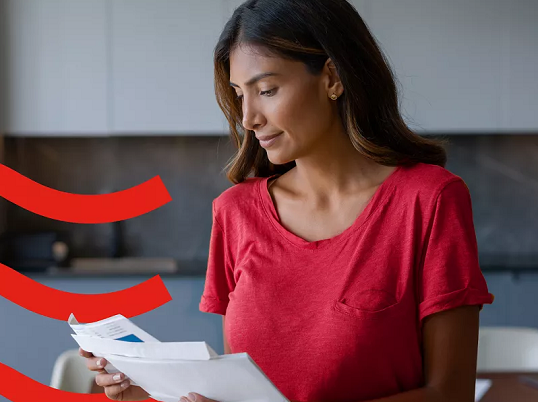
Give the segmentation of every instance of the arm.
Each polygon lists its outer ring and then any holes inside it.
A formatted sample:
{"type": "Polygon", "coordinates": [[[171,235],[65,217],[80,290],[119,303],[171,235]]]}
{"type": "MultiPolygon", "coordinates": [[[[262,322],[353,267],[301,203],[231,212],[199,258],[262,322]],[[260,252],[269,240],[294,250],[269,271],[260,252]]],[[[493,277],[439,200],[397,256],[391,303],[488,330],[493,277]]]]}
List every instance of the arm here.
{"type": "Polygon", "coordinates": [[[479,323],[479,306],[464,306],[434,314],[424,319],[423,330],[423,346],[425,382],[426,385],[422,388],[380,399],[370,402],[473,402],[476,376],[476,369],[479,323]]]}
{"type": "Polygon", "coordinates": [[[229,345],[225,335],[225,315],[222,316],[223,320],[223,336],[224,350],[224,354],[230,354],[232,353],[229,345]]]}

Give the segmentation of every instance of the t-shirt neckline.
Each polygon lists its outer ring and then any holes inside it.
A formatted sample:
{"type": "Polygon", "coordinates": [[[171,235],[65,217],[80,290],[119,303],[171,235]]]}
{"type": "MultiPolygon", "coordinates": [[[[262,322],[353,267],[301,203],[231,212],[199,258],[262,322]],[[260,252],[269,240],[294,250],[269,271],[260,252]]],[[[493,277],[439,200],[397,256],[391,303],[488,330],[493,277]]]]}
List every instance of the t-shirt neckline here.
{"type": "Polygon", "coordinates": [[[301,248],[315,250],[322,249],[340,242],[346,239],[359,229],[372,215],[377,208],[385,203],[388,196],[392,191],[394,187],[396,179],[403,166],[399,165],[379,186],[370,200],[367,205],[355,220],[352,225],[339,234],[330,238],[314,241],[308,241],[287,230],[281,223],[274,204],[268,189],[268,184],[269,180],[278,176],[277,174],[264,178],[258,182],[258,191],[264,212],[272,225],[281,236],[294,245],[301,248]]]}

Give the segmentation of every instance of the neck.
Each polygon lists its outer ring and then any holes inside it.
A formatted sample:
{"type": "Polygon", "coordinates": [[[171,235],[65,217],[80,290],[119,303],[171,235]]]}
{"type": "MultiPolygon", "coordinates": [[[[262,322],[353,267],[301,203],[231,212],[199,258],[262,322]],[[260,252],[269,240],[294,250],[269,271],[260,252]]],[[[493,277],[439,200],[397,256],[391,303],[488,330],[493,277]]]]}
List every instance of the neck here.
{"type": "Polygon", "coordinates": [[[359,153],[353,146],[346,133],[341,132],[327,137],[332,139],[319,145],[306,156],[296,160],[296,166],[293,179],[294,185],[301,197],[312,200],[317,204],[323,204],[330,203],[342,196],[358,193],[371,188],[380,184],[380,177],[385,175],[391,168],[380,165],[368,159],[359,153]]]}

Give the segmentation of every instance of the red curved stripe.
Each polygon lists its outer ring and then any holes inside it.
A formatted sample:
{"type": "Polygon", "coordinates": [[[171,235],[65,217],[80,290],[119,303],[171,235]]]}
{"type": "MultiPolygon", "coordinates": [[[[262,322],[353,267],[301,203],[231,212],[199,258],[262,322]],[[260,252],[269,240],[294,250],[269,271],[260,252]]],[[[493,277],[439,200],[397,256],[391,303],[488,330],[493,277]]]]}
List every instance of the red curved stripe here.
{"type": "Polygon", "coordinates": [[[81,394],[58,390],[42,384],[1,363],[0,364],[0,377],[3,381],[0,381],[0,395],[14,402],[26,402],[30,401],[51,402],[110,402],[110,399],[104,394],[81,394]]]}
{"type": "Polygon", "coordinates": [[[7,266],[0,263],[0,295],[24,308],[40,315],[60,320],[68,320],[70,313],[74,313],[80,322],[94,322],[117,314],[121,314],[128,318],[145,313],[173,300],[159,275],[133,287],[124,290],[102,294],[83,294],[71,293],[53,289],[38,283],[7,266]]]}
{"type": "Polygon", "coordinates": [[[153,178],[132,188],[114,193],[99,195],[84,195],[67,193],[46,187],[31,180],[4,165],[0,164],[0,196],[17,205],[36,214],[52,219],[74,223],[106,223],[128,219],[142,215],[160,207],[172,200],[167,190],[159,176],[153,178]]]}

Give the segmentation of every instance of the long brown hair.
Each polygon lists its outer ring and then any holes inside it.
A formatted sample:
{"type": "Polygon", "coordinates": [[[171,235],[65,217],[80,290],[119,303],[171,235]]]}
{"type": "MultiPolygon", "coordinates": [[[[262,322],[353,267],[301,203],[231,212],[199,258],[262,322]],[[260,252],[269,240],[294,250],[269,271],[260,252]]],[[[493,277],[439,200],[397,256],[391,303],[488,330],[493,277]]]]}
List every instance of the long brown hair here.
{"type": "Polygon", "coordinates": [[[278,173],[283,173],[295,166],[295,161],[282,165],[273,165],[268,159],[265,151],[255,138],[253,131],[244,129],[242,125],[242,106],[229,84],[230,76],[230,53],[237,45],[246,44],[259,46],[269,53],[286,59],[303,62],[311,74],[319,75],[329,57],[334,63],[344,88],[342,96],[337,100],[339,115],[353,145],[361,154],[378,163],[389,166],[420,162],[444,166],[446,162],[446,154],[442,141],[422,137],[413,132],[404,122],[399,110],[395,78],[383,54],[356,9],[345,0],[248,0],[236,9],[224,28],[214,51],[215,87],[217,101],[229,122],[231,138],[238,150],[226,167],[228,180],[236,184],[242,182],[250,175],[265,177],[278,173]]]}

